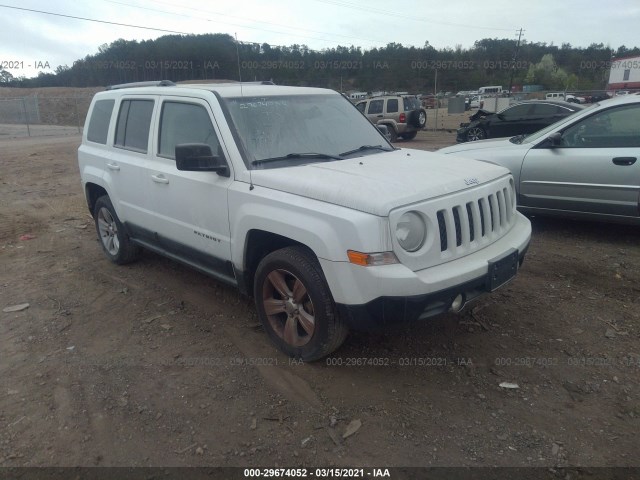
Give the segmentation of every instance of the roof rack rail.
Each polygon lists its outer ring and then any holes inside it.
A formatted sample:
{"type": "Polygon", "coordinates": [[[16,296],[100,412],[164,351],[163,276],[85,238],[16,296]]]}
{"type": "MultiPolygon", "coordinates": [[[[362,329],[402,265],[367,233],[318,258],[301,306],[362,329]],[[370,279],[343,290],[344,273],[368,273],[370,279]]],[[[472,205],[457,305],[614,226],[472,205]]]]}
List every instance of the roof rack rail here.
{"type": "Polygon", "coordinates": [[[106,90],[112,90],[128,88],[144,87],[157,86],[176,86],[176,84],[169,80],[163,80],[159,81],[148,81],[127,83],[108,86],[106,90]]]}

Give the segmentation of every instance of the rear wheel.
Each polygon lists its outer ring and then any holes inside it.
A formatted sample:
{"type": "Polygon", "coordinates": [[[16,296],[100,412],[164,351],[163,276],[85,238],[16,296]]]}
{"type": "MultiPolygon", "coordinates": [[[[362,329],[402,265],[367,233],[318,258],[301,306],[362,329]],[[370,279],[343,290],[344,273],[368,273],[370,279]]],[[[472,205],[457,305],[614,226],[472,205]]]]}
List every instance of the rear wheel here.
{"type": "Polygon", "coordinates": [[[402,135],[403,139],[407,140],[411,140],[415,138],[417,134],[417,131],[412,131],[414,132],[406,133],[405,133],[402,135]]]}
{"type": "Polygon", "coordinates": [[[136,260],[139,256],[141,252],[140,247],[131,242],[124,228],[117,215],[109,197],[105,195],[101,197],[96,201],[94,209],[94,217],[97,233],[104,252],[109,259],[113,262],[120,265],[130,263],[136,260]]]}
{"type": "Polygon", "coordinates": [[[467,141],[474,141],[481,140],[485,138],[486,138],[486,134],[484,130],[480,127],[470,127],[467,133],[467,141]]]}
{"type": "Polygon", "coordinates": [[[262,260],[257,268],[254,283],[254,293],[258,315],[266,331],[278,348],[291,357],[309,361],[317,360],[335,351],[344,341],[348,332],[347,327],[338,316],[333,298],[316,257],[305,247],[295,246],[281,249],[271,253],[262,260]]]}

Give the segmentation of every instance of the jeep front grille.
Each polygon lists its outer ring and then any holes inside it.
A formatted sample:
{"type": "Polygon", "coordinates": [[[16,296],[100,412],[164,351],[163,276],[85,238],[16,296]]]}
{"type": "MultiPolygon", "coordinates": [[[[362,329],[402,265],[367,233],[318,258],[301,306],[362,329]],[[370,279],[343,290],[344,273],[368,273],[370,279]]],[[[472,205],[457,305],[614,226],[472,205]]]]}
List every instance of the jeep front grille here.
{"type": "Polygon", "coordinates": [[[500,236],[512,224],[514,213],[514,198],[511,189],[505,187],[471,202],[436,211],[439,231],[440,251],[444,252],[456,248],[467,248],[474,242],[493,239],[500,236]]]}

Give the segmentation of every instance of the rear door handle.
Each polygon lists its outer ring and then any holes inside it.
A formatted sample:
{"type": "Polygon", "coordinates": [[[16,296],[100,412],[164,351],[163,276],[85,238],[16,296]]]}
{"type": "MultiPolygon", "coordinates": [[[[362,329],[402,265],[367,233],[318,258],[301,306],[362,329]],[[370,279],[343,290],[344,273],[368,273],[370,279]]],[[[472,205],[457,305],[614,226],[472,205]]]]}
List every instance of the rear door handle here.
{"type": "Polygon", "coordinates": [[[107,163],[106,165],[110,170],[119,171],[120,169],[119,165],[111,163],[107,163]]]}
{"type": "Polygon", "coordinates": [[[634,164],[636,161],[636,157],[616,157],[612,160],[614,164],[628,166],[634,164]]]}
{"type": "Polygon", "coordinates": [[[169,180],[161,174],[157,174],[159,175],[153,175],[151,176],[153,181],[156,183],[167,184],[169,183],[169,180]]]}

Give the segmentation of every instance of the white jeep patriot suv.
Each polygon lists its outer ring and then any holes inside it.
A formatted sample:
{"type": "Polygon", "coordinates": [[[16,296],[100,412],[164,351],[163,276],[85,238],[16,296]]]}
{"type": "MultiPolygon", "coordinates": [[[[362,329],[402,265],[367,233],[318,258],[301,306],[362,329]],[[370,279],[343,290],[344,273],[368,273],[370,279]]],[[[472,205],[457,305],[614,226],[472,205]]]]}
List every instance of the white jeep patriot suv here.
{"type": "Polygon", "coordinates": [[[397,149],[343,96],[331,90],[258,84],[214,84],[178,86],[166,81],[119,85],[95,95],[90,107],[78,156],[83,187],[104,252],[110,260],[120,265],[135,260],[143,247],[187,264],[256,298],[257,311],[267,333],[283,353],[309,361],[328,355],[342,344],[349,328],[359,329],[402,321],[423,319],[449,310],[458,311],[472,298],[500,287],[515,276],[530,242],[530,222],[516,211],[514,184],[509,170],[492,164],[415,150],[397,149]]]}

